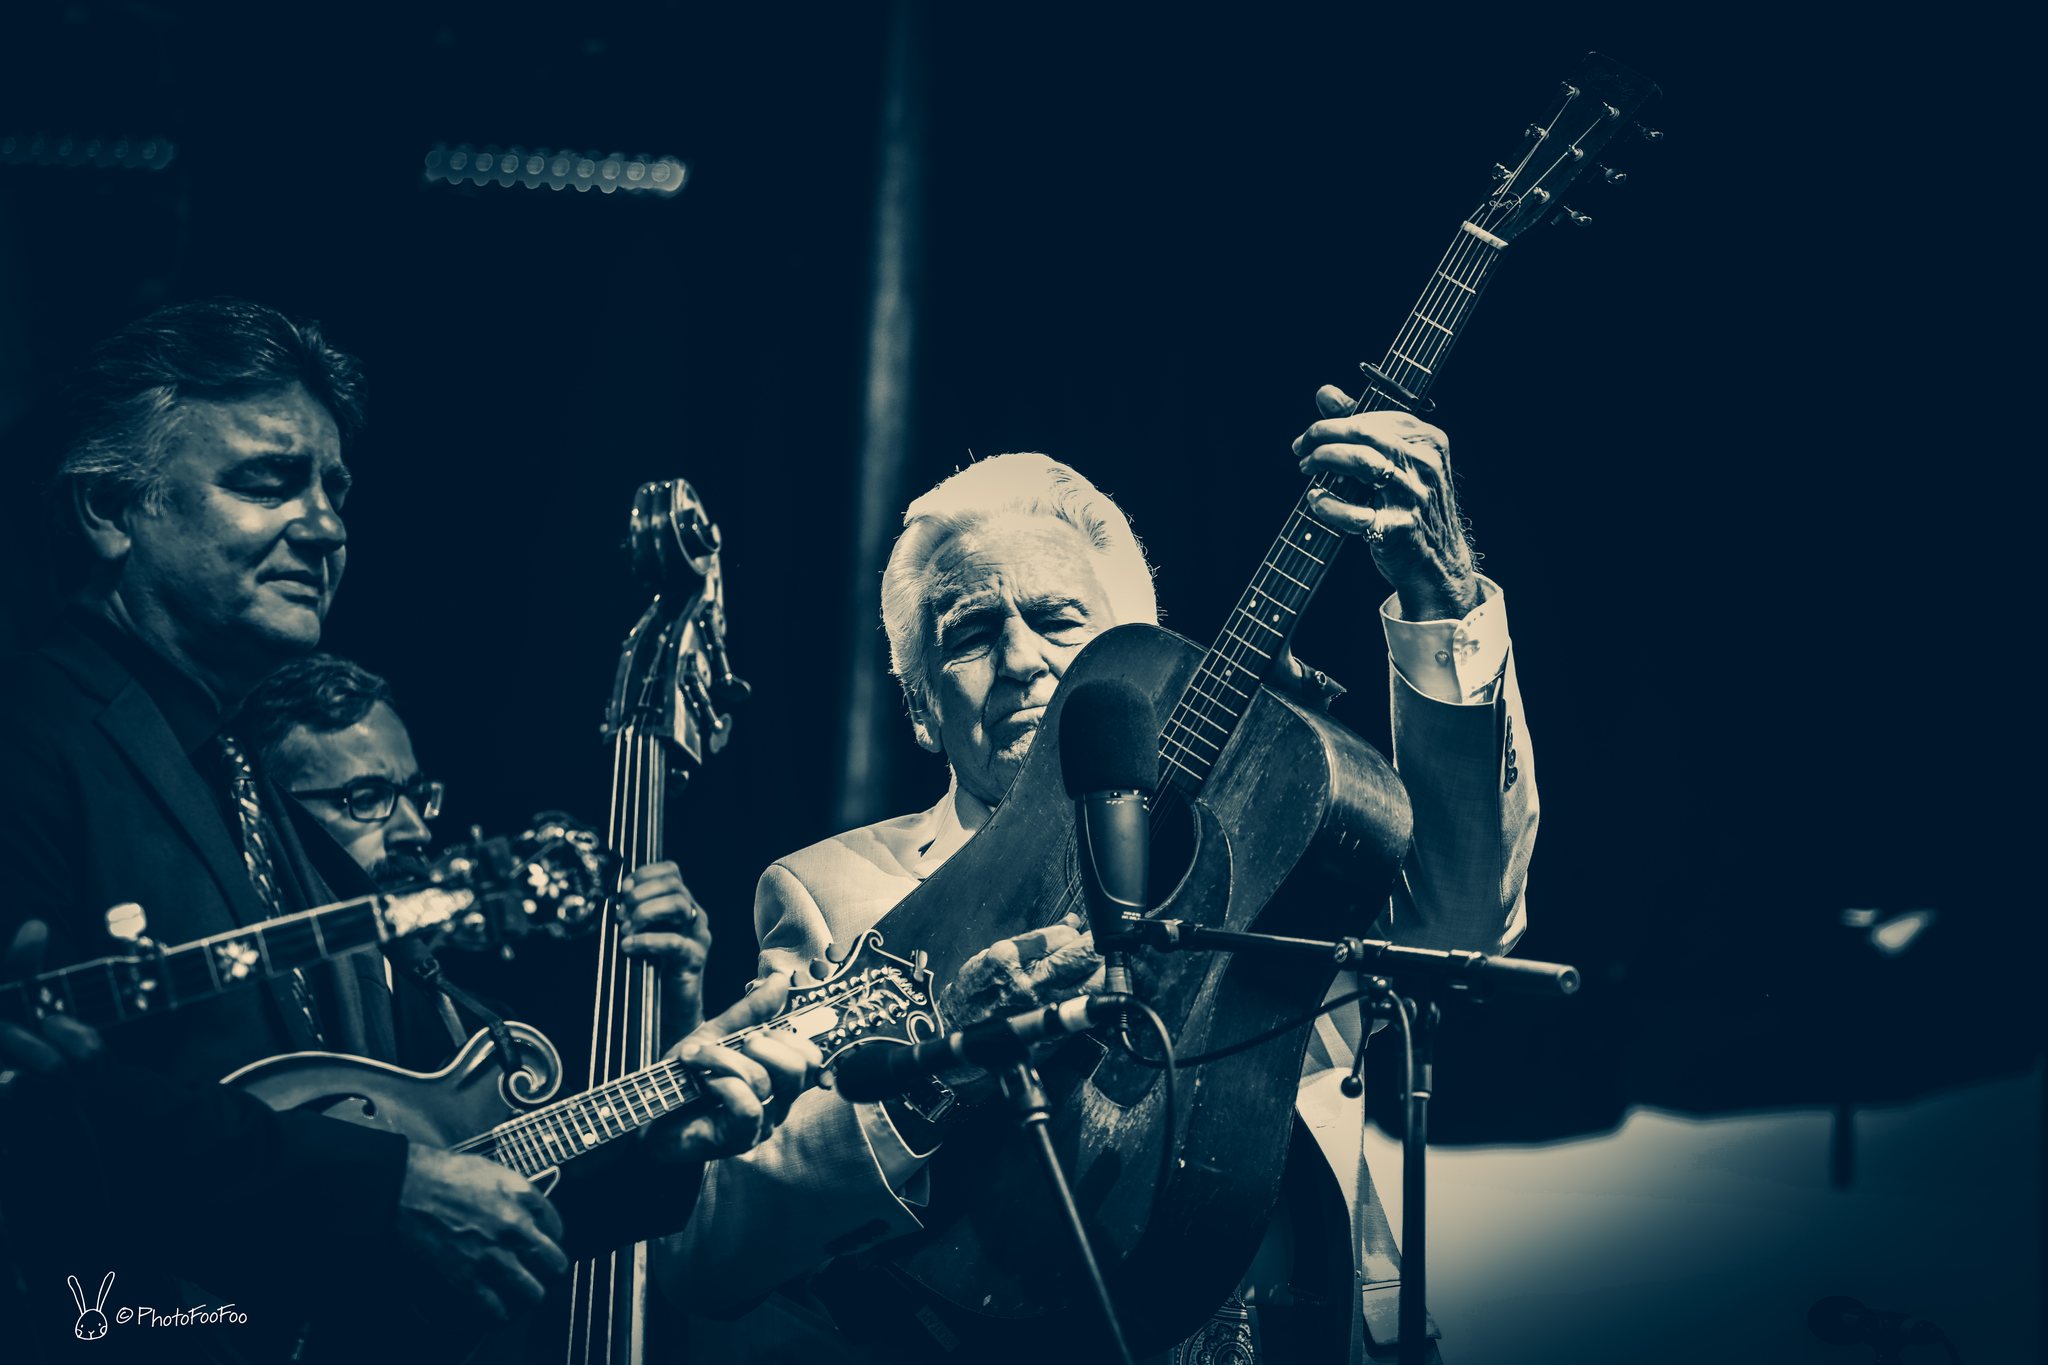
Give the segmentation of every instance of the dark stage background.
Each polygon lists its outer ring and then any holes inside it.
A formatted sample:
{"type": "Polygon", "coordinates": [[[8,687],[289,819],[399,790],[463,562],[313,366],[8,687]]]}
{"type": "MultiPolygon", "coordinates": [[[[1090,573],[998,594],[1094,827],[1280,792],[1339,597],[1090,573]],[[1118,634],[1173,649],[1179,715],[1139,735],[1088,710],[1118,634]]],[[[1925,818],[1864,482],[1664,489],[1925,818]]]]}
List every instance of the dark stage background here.
{"type": "MultiPolygon", "coordinates": [[[[1568,197],[1598,221],[1518,242],[1437,393],[1485,569],[1506,586],[1544,806],[1523,954],[1579,964],[1588,989],[1569,1010],[1452,1020],[1433,1135],[1451,1143],[1566,1137],[1611,1127],[1632,1103],[1696,1112],[1909,1098],[2032,1063],[2039,1019],[1980,963],[2032,957],[1996,817],[2027,758],[1965,737],[2013,669],[1956,618],[1979,593],[1941,548],[1979,515],[1936,456],[1956,439],[1907,358],[1948,327],[1938,213],[1901,212],[1863,178],[1932,157],[1938,130],[1894,107],[1896,93],[1943,64],[1922,35],[1792,34],[1760,16],[1644,10],[1625,18],[1334,5],[1219,12],[1046,5],[917,10],[923,120],[906,497],[977,454],[1036,447],[1070,460],[1121,501],[1155,561],[1168,623],[1206,642],[1295,494],[1288,442],[1311,420],[1313,390],[1379,355],[1451,231],[1583,50],[1601,48],[1662,82],[1664,143],[1623,149],[1629,184],[1568,197]],[[1886,961],[1838,922],[1844,907],[1939,911],[1923,942],[1886,961]]],[[[27,639],[45,612],[31,526],[43,398],[84,344],[158,303],[225,291],[316,317],[369,367],[373,429],[357,454],[350,565],[328,644],[392,678],[425,766],[452,787],[445,823],[501,830],[549,806],[603,821],[609,767],[596,733],[621,634],[643,604],[617,547],[639,481],[687,476],[724,527],[734,663],[756,688],[732,743],[679,800],[670,845],[716,919],[715,1001],[750,974],[752,880],[774,856],[832,833],[853,676],[887,666],[870,595],[881,561],[853,562],[888,17],[884,6],[585,5],[541,14],[430,0],[400,18],[308,5],[294,19],[167,1],[28,7],[7,20],[0,130],[165,134],[179,150],[165,173],[0,166],[0,422],[7,429],[9,631],[27,639]],[[679,155],[692,180],[674,201],[422,183],[426,148],[461,141],[679,155]]],[[[1338,714],[1376,743],[1386,739],[1378,580],[1355,549],[1317,602],[1297,649],[1352,687],[1338,714]]],[[[482,977],[571,1047],[588,1001],[582,953],[533,952],[482,977]]],[[[861,821],[929,804],[944,777],[899,723],[854,800],[861,821]]]]}

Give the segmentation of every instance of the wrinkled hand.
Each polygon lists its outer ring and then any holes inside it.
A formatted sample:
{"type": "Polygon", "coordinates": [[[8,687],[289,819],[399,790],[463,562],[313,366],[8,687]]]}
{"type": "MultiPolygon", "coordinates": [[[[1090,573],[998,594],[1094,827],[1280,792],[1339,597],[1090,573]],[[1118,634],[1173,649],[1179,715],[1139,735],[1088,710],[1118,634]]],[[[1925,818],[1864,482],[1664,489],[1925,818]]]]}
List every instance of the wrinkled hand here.
{"type": "Polygon", "coordinates": [[[523,1176],[495,1162],[417,1144],[410,1144],[397,1222],[401,1244],[439,1275],[453,1295],[500,1322],[542,1300],[546,1282],[566,1273],[569,1262],[559,1246],[563,1228],[557,1211],[523,1176]]]}
{"type": "Polygon", "coordinates": [[[946,1029],[960,1030],[985,1020],[1051,1004],[1100,987],[1103,962],[1080,915],[1070,914],[1048,927],[999,941],[965,961],[954,980],[941,989],[939,1002],[946,1029]]]}
{"type": "MultiPolygon", "coordinates": [[[[96,1028],[64,1015],[50,1015],[33,1029],[0,1020],[0,1091],[10,1085],[21,1071],[49,1075],[70,1064],[88,1063],[99,1055],[104,1045],[96,1028]]],[[[20,980],[40,972],[47,943],[47,925],[32,918],[21,925],[0,964],[0,982],[20,980]]]]}
{"type": "Polygon", "coordinates": [[[675,862],[658,862],[635,869],[628,877],[615,912],[624,930],[620,946],[626,954],[648,959],[658,967],[662,984],[664,1025],[671,1039],[703,1023],[702,976],[712,939],[707,916],[684,882],[675,862]]]}
{"type": "Polygon", "coordinates": [[[656,1144],[657,1155],[664,1160],[693,1163],[738,1154],[759,1145],[786,1116],[791,1103],[816,1078],[823,1058],[813,1042],[794,1033],[762,1028],[735,1042],[728,1042],[737,1034],[773,1019],[781,1011],[792,982],[785,976],[765,979],[733,1006],[696,1029],[672,1049],[668,1056],[697,1071],[706,1091],[716,1103],[703,1112],[669,1118],[648,1129],[645,1140],[656,1144]]]}
{"type": "Polygon", "coordinates": [[[1328,472],[1345,476],[1370,493],[1369,506],[1348,502],[1329,490],[1312,490],[1313,514],[1333,529],[1365,535],[1378,570],[1399,595],[1403,616],[1410,621],[1458,619],[1480,601],[1472,554],[1457,507],[1445,432],[1406,413],[1394,410],[1348,415],[1353,402],[1335,386],[1325,386],[1316,394],[1321,417],[1292,445],[1304,473],[1328,472]]]}

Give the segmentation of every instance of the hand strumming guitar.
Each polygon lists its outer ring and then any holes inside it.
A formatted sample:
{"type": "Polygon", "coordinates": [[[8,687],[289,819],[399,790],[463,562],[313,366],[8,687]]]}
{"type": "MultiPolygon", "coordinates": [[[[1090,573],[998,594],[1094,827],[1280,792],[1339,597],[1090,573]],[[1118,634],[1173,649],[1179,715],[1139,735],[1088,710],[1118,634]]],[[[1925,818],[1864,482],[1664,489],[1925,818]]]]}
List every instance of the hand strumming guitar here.
{"type": "Polygon", "coordinates": [[[400,1244],[439,1277],[458,1303],[473,1306],[497,1321],[508,1321],[517,1311],[541,1302],[549,1282],[567,1272],[569,1262],[560,1248],[562,1223],[556,1210],[523,1175],[495,1162],[414,1142],[410,1146],[397,1214],[400,1244]]]}
{"type": "MultiPolygon", "coordinates": [[[[989,1019],[1022,1012],[1102,989],[1103,961],[1082,916],[1069,914],[1046,928],[1004,939],[966,959],[953,981],[940,989],[938,1003],[946,1029],[960,1030],[989,1019]]],[[[978,1077],[979,1071],[964,1071],[944,1078],[956,1088],[978,1077]]]]}
{"type": "Polygon", "coordinates": [[[1403,618],[1413,621],[1461,619],[1479,603],[1480,593],[1471,550],[1457,506],[1445,432],[1405,412],[1390,410],[1349,415],[1353,401],[1335,386],[1324,386],[1315,397],[1323,417],[1293,443],[1303,473],[1327,472],[1346,476],[1371,491],[1369,504],[1354,504],[1325,489],[1312,493],[1314,515],[1335,530],[1364,535],[1379,571],[1399,595],[1403,618]]]}

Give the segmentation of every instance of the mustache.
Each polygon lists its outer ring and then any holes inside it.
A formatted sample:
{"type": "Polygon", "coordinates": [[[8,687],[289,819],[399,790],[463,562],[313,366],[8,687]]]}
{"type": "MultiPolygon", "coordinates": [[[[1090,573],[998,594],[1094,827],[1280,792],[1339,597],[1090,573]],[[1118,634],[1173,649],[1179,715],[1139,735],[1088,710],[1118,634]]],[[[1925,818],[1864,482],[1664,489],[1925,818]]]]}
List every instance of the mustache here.
{"type": "Polygon", "coordinates": [[[432,868],[426,860],[414,854],[389,854],[368,868],[368,875],[381,891],[392,892],[424,885],[431,880],[432,868]]]}

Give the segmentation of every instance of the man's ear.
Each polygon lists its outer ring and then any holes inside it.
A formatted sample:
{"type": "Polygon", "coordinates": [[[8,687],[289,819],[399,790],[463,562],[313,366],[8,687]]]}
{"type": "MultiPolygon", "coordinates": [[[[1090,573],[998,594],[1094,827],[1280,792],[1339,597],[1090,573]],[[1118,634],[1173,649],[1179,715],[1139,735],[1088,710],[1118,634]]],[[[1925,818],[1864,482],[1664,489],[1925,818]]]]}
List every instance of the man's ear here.
{"type": "Polygon", "coordinates": [[[127,528],[127,522],[133,511],[133,500],[122,497],[119,491],[105,483],[96,485],[81,483],[73,485],[72,496],[73,511],[85,540],[96,557],[110,564],[123,561],[132,547],[132,538],[127,528]]]}
{"type": "Polygon", "coordinates": [[[927,708],[906,688],[904,692],[905,703],[913,726],[916,741],[920,747],[931,753],[942,753],[942,748],[937,738],[933,718],[927,708]]]}

